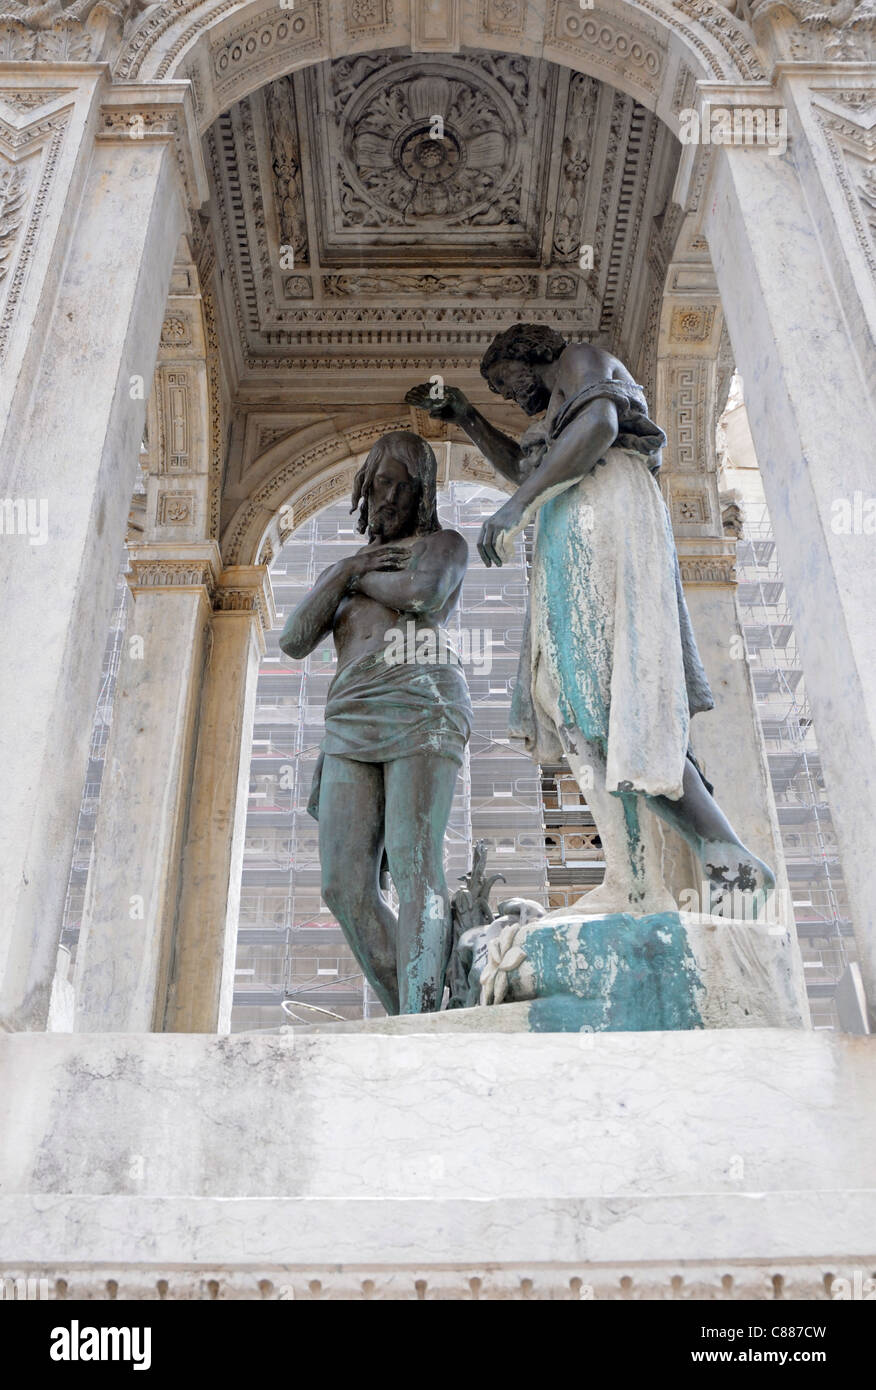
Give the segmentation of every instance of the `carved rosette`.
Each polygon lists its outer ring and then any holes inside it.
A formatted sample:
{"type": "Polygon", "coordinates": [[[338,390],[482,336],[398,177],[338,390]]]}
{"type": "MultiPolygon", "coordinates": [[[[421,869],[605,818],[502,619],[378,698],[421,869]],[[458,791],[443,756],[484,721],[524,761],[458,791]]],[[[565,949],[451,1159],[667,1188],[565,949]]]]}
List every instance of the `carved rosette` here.
{"type": "Polygon", "coordinates": [[[496,89],[472,65],[464,74],[436,71],[425,73],[416,65],[403,68],[377,87],[367,86],[359,97],[353,97],[346,110],[342,137],[348,183],[356,202],[349,205],[350,215],[364,225],[401,224],[433,219],[467,220],[495,205],[516,170],[516,120],[496,89]]]}

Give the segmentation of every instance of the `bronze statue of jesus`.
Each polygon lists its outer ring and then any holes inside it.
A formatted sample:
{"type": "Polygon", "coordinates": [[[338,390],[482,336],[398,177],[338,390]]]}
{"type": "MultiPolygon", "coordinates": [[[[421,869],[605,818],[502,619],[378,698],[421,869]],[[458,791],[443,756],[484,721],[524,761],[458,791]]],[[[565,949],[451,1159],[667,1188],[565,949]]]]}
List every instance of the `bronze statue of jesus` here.
{"type": "Polygon", "coordinates": [[[279,645],[290,656],[302,660],[331,632],[339,664],[326,701],[324,738],[309,809],[318,819],[323,899],[336,916],[359,963],[388,1014],[430,1012],[440,1008],[451,944],[450,902],[443,867],[443,842],[458,772],[471,728],[471,705],[465,676],[441,626],[457,604],[469,555],[460,533],[440,527],[436,509],[437,461],[429,443],[409,431],[388,432],[373,447],[354,481],[353,506],[369,544],[326,570],[286,622],[279,645]],[[384,854],[400,900],[396,916],[382,891],[381,867],[384,854]],[[414,642],[396,640],[413,632],[414,642]]]}

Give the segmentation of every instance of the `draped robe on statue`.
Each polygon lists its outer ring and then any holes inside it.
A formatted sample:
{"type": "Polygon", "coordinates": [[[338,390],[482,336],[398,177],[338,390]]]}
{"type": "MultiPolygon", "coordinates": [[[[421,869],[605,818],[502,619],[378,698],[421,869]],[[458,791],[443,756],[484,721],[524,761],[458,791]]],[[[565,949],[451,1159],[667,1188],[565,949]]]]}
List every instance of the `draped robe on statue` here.
{"type": "Polygon", "coordinates": [[[473,717],[468,687],[460,662],[445,639],[434,659],[419,658],[397,662],[390,659],[386,649],[365,654],[338,670],[329,689],[325,710],[325,731],[306,810],[317,820],[324,758],[327,754],[375,764],[426,752],[462,763],[473,717]]]}
{"type": "Polygon", "coordinates": [[[588,403],[601,397],[615,402],[620,427],[615,443],[591,472],[543,504],[539,511],[530,580],[530,597],[517,682],[512,701],[511,730],[538,762],[557,762],[570,749],[586,755],[586,744],[595,745],[606,762],[606,789],[680,799],[692,713],[712,708],[714,702],[697,649],[683,592],[670,518],[656,479],[666,435],[648,417],[644,393],[631,381],[603,380],[588,384],[564,403],[552,421],[532,424],[521,441],[525,474],[537,467],[549,446],[588,403]]]}

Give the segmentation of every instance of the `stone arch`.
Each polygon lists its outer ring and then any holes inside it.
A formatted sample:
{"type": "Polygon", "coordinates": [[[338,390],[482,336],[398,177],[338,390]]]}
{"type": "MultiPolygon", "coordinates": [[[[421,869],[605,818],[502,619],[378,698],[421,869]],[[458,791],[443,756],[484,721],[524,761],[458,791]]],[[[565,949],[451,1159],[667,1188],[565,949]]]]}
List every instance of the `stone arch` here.
{"type": "Polygon", "coordinates": [[[668,121],[697,81],[765,81],[765,74],[750,27],[716,0],[602,0],[597,9],[583,10],[572,0],[512,0],[512,9],[485,0],[476,8],[451,0],[430,8],[428,22],[424,0],[411,0],[411,7],[374,0],[369,16],[356,17],[350,5],[336,0],[299,0],[291,10],[259,0],[175,0],[174,6],[148,10],[123,46],[115,65],[115,77],[127,82],[186,78],[192,81],[199,126],[204,131],[219,113],[269,81],[310,64],[403,46],[422,52],[456,52],[462,47],[541,57],[612,84],[668,121]]]}
{"type": "MultiPolygon", "coordinates": [[[[261,457],[272,462],[271,469],[232,517],[223,536],[222,550],[225,566],[269,564],[292,531],[324,507],[350,494],[354,474],[373,443],[385,432],[413,427],[409,415],[372,422],[367,426],[329,434],[315,443],[303,439],[312,432],[303,430],[279,442],[261,457]]],[[[496,475],[472,444],[430,439],[439,462],[439,487],[450,481],[481,482],[510,493],[512,487],[496,475]]]]}

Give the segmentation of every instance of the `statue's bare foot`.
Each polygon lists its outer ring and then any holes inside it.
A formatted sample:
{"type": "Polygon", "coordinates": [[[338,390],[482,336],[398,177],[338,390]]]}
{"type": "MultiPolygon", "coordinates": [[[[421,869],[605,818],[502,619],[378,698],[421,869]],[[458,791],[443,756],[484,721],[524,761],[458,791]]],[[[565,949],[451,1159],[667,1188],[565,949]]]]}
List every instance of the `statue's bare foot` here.
{"type": "Polygon", "coordinates": [[[710,887],[711,902],[703,905],[704,913],[738,917],[748,921],[762,915],[768,898],[775,888],[775,875],[766,864],[743,846],[729,841],[711,841],[704,846],[702,860],[710,887]]]}
{"type": "Polygon", "coordinates": [[[554,909],[539,921],[563,920],[573,916],[605,916],[621,913],[629,914],[637,917],[666,912],[678,912],[677,903],[666,886],[661,884],[640,895],[606,881],[590,890],[570,906],[554,909]]]}

